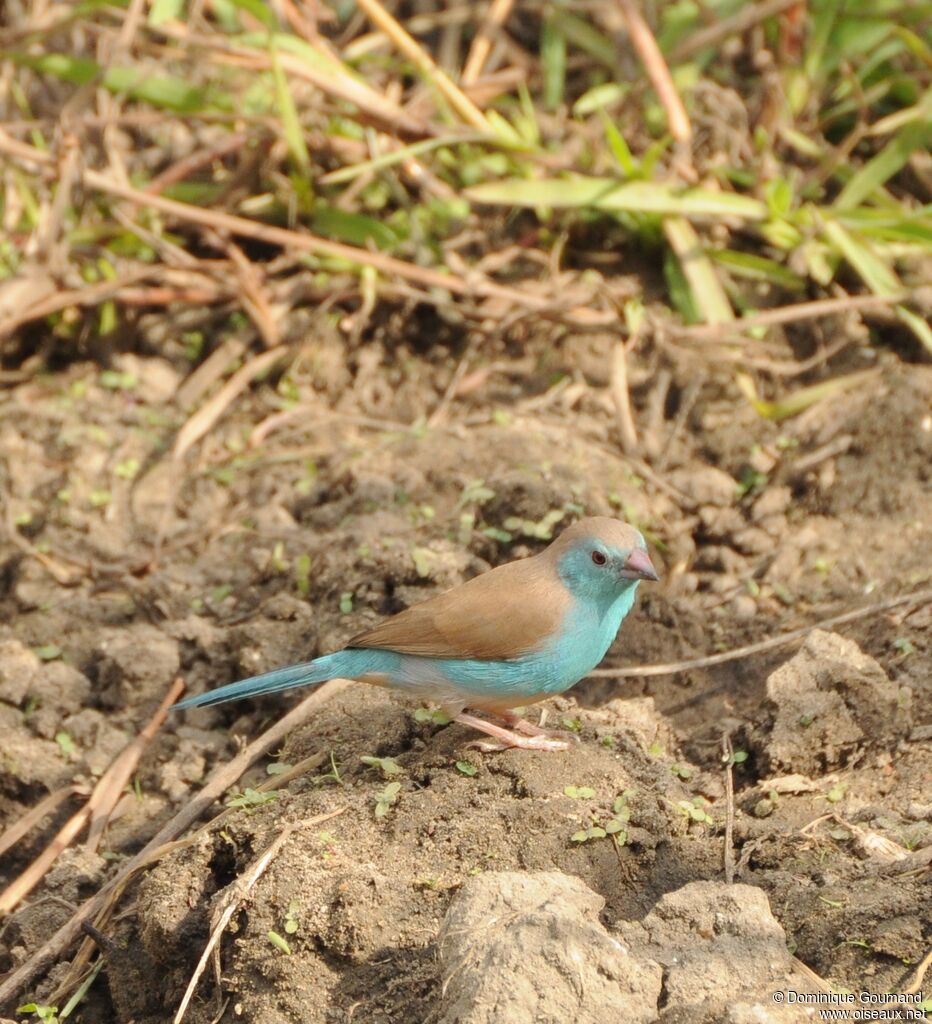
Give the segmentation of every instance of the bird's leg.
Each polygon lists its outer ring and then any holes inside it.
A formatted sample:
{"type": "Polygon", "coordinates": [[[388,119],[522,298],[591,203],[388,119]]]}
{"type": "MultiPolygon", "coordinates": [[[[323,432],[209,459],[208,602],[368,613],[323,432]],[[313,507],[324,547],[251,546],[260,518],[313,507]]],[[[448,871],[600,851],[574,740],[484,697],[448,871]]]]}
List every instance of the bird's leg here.
{"type": "Polygon", "coordinates": [[[485,752],[495,752],[511,748],[517,748],[554,751],[568,749],[569,745],[566,741],[542,735],[523,735],[466,712],[461,712],[454,716],[454,720],[493,737],[501,742],[494,744],[479,742],[472,745],[485,752]]]}
{"type": "Polygon", "coordinates": [[[500,712],[495,715],[514,731],[530,736],[540,736],[567,741],[580,742],[578,734],[568,730],[548,730],[510,712],[500,712]]]}

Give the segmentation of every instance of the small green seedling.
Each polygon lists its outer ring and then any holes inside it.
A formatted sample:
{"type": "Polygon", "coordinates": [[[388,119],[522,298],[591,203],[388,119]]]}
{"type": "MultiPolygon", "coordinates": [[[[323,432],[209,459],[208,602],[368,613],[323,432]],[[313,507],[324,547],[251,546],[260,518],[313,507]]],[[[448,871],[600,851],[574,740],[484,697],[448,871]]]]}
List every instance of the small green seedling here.
{"type": "Polygon", "coordinates": [[[379,818],[386,816],[389,812],[394,804],[398,801],[401,789],[401,783],[396,781],[388,784],[381,792],[376,795],[375,816],[379,818]]]}
{"type": "Polygon", "coordinates": [[[405,773],[405,769],[391,757],[380,758],[373,756],[362,756],[360,759],[362,763],[370,767],[379,769],[385,778],[389,779],[405,773]]]}
{"type": "Polygon", "coordinates": [[[438,725],[447,725],[452,721],[451,717],[441,709],[417,708],[414,713],[414,718],[417,723],[430,723],[438,725]]]}
{"type": "Polygon", "coordinates": [[[55,740],[58,745],[61,755],[66,761],[70,761],[76,749],[74,741],[70,735],[65,731],[58,731],[55,736],[55,740]]]}
{"type": "Polygon", "coordinates": [[[476,775],[478,770],[476,766],[467,761],[460,760],[456,762],[455,768],[462,774],[466,776],[472,777],[476,775]]]}
{"type": "Polygon", "coordinates": [[[572,834],[570,838],[572,842],[579,843],[585,843],[597,839],[606,837],[608,833],[598,822],[596,818],[592,818],[590,825],[572,834]]]}
{"type": "Polygon", "coordinates": [[[331,780],[338,785],[342,785],[342,778],[339,772],[335,757],[332,750],[330,754],[331,772],[315,777],[315,783],[322,783],[331,780]]]}
{"type": "Polygon", "coordinates": [[[431,575],[432,570],[437,558],[437,554],[429,548],[416,546],[411,548],[411,555],[417,575],[424,580],[431,575]]]}
{"type": "Polygon", "coordinates": [[[830,803],[838,803],[843,799],[846,793],[847,787],[845,783],[840,782],[833,785],[825,795],[824,798],[830,803]]]}
{"type": "Polygon", "coordinates": [[[629,801],[634,795],[632,790],[626,790],[615,799],[612,805],[612,817],[604,825],[606,831],[613,839],[617,846],[623,846],[627,842],[628,836],[627,825],[631,816],[629,801]]]}
{"type": "Polygon", "coordinates": [[[133,480],[138,474],[141,467],[140,459],[130,457],[118,463],[114,469],[114,473],[118,478],[126,480],[133,480]]]}
{"type": "Polygon", "coordinates": [[[16,1014],[33,1014],[40,1020],[49,1024],[58,1024],[58,1006],[50,1006],[33,1003],[29,1003],[21,1006],[17,1007],[16,1014]]]}
{"type": "Polygon", "coordinates": [[[226,806],[230,808],[241,809],[249,813],[256,808],[277,800],[278,796],[277,792],[263,792],[247,786],[242,793],[228,800],[226,806]]]}
{"type": "Polygon", "coordinates": [[[742,750],[732,751],[731,756],[727,758],[726,764],[727,763],[732,766],[742,764],[746,762],[748,758],[748,753],[742,750]]]}
{"type": "Polygon", "coordinates": [[[584,786],[580,787],[573,785],[569,785],[564,787],[563,791],[564,795],[572,799],[591,799],[595,797],[595,790],[590,787],[584,786]]]}
{"type": "Polygon", "coordinates": [[[714,825],[715,821],[709,814],[706,809],[706,801],[701,797],[696,796],[692,801],[683,800],[676,803],[676,807],[692,822],[714,825]]]}
{"type": "Polygon", "coordinates": [[[564,728],[575,733],[580,733],[582,730],[582,722],[580,718],[566,717],[562,717],[561,722],[564,728]]]}
{"type": "Polygon", "coordinates": [[[274,762],[266,765],[266,771],[269,776],[275,776],[285,774],[292,769],[293,765],[281,762],[274,762]]]}
{"type": "Polygon", "coordinates": [[[306,553],[301,555],[296,559],[294,569],[296,586],[299,592],[303,596],[307,596],[310,591],[310,582],[311,560],[310,556],[306,553]]]}
{"type": "Polygon", "coordinates": [[[285,919],[284,929],[287,935],[295,935],[299,929],[300,925],[298,914],[301,905],[293,899],[289,904],[285,919]]]}
{"type": "Polygon", "coordinates": [[[401,791],[401,782],[389,782],[381,793],[376,793],[376,818],[383,818],[398,801],[401,791]]]}
{"type": "Polygon", "coordinates": [[[683,780],[689,780],[692,776],[693,772],[691,767],[675,763],[670,766],[671,773],[683,780]]]}
{"type": "Polygon", "coordinates": [[[59,645],[51,644],[37,646],[33,648],[33,652],[41,661],[51,661],[56,660],[62,657],[63,652],[59,645]]]}
{"type": "Polygon", "coordinates": [[[288,956],[292,955],[292,951],[290,945],[286,939],[274,930],[270,930],[266,935],[270,943],[283,953],[288,956]]]}
{"type": "MultiPolygon", "coordinates": [[[[589,825],[571,835],[571,842],[582,843],[610,836],[617,847],[624,846],[628,839],[627,826],[631,813],[629,802],[634,794],[632,790],[626,790],[612,802],[611,816],[604,820],[592,817],[589,825]]],[[[593,790],[586,787],[567,786],[564,790],[565,795],[572,796],[574,792],[595,795],[593,790]]]]}

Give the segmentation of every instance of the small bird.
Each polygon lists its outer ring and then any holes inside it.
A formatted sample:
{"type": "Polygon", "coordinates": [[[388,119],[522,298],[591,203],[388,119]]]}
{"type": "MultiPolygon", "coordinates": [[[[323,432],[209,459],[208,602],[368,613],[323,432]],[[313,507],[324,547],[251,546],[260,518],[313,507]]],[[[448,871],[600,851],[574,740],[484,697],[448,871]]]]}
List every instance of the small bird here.
{"type": "Polygon", "coordinates": [[[352,638],[344,649],[302,664],[278,669],[183,700],[175,709],[207,706],[344,677],[397,689],[415,698],[440,704],[452,719],[493,737],[498,743],[476,743],[485,752],[515,747],[558,751],[570,746],[560,734],[548,732],[517,716],[512,711],[567,691],[602,660],[633,604],[639,580],[659,580],[640,532],[630,525],[608,517],[590,517],[571,525],[543,552],[492,569],[451,590],[419,603],[352,638]]]}

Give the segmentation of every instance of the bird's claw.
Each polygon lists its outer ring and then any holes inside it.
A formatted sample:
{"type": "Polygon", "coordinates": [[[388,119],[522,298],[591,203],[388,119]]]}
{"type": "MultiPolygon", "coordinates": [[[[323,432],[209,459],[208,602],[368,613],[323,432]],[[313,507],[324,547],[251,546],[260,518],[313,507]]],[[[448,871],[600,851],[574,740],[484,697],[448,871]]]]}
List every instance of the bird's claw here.
{"type": "Polygon", "coordinates": [[[578,734],[569,730],[547,730],[524,719],[518,719],[509,723],[514,731],[530,736],[550,738],[566,742],[580,743],[581,739],[578,734]]]}
{"type": "MultiPolygon", "coordinates": [[[[456,716],[455,720],[488,735],[502,742],[492,744],[485,741],[470,742],[469,746],[486,752],[497,752],[512,748],[516,748],[549,751],[560,751],[569,749],[570,744],[566,740],[538,734],[524,735],[467,713],[463,712],[456,716]]],[[[531,725],[532,730],[537,728],[531,725]]]]}

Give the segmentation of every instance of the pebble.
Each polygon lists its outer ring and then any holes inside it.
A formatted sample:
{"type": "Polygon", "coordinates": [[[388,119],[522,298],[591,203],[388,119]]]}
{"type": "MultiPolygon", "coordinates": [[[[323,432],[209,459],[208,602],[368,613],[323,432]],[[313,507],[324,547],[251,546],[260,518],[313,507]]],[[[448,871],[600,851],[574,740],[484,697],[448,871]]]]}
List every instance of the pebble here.
{"type": "Polygon", "coordinates": [[[740,594],[731,601],[730,608],[733,615],[738,619],[747,620],[755,617],[758,611],[756,602],[753,597],[747,594],[740,594]]]}
{"type": "Polygon", "coordinates": [[[766,553],[772,550],[774,546],[773,538],[764,530],[758,527],[749,526],[732,535],[732,541],[734,545],[740,552],[750,555],[758,555],[766,553]]]}
{"type": "Polygon", "coordinates": [[[791,505],[792,499],[792,493],[790,488],[785,486],[775,486],[767,489],[755,500],[752,510],[752,518],[758,522],[770,516],[785,513],[791,505]]]}
{"type": "Polygon", "coordinates": [[[681,468],[673,471],[670,475],[672,485],[683,492],[699,505],[708,505],[729,506],[737,499],[737,483],[728,473],[711,466],[697,468],[681,468]]]}
{"type": "Polygon", "coordinates": [[[706,505],[699,509],[700,521],[706,533],[710,536],[718,538],[726,538],[744,529],[745,523],[742,514],[736,507],[721,507],[706,505]]]}

